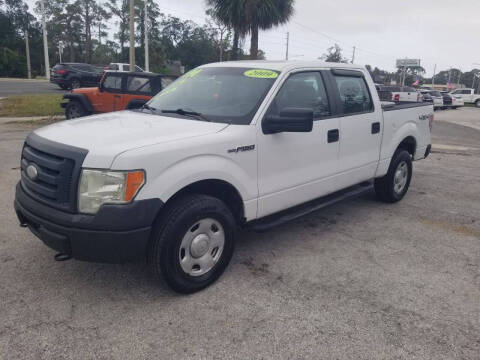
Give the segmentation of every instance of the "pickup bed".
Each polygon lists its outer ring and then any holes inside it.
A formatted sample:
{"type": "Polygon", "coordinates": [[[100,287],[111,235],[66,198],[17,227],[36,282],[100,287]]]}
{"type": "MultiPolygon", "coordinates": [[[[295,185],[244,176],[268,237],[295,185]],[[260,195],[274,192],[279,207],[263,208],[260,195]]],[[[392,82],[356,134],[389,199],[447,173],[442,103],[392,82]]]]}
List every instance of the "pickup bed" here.
{"type": "Polygon", "coordinates": [[[368,71],[356,65],[315,62],[248,62],[208,64],[190,71],[154,97],[141,109],[86,117],[55,124],[34,131],[26,138],[21,159],[21,179],[16,188],[15,207],[21,225],[27,227],[47,245],[57,251],[57,261],[72,258],[89,261],[122,262],[146,257],[153,272],[178,292],[189,293],[205,288],[223,273],[232,256],[237,228],[246,227],[262,230],[374,188],[378,199],[391,203],[401,200],[408,190],[413,171],[412,162],[428,157],[434,106],[423,103],[381,104],[368,71]]]}

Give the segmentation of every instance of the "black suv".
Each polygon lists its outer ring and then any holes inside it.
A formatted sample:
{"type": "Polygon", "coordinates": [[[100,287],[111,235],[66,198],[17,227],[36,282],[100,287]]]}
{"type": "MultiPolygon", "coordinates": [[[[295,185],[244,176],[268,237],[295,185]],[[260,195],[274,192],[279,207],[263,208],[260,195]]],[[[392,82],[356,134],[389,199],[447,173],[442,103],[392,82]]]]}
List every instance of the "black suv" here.
{"type": "Polygon", "coordinates": [[[51,69],[50,82],[57,84],[61,89],[73,89],[83,87],[97,87],[100,81],[104,71],[102,68],[99,68],[92,65],[81,63],[58,63],[51,69]]]}

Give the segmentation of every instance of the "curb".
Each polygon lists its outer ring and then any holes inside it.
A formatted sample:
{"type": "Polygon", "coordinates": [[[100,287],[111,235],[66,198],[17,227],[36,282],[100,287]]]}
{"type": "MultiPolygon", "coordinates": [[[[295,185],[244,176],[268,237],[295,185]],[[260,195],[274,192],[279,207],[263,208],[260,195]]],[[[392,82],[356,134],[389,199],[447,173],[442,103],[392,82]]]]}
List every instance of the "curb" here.
{"type": "Polygon", "coordinates": [[[25,122],[34,122],[44,120],[49,120],[58,121],[65,120],[65,116],[63,115],[56,115],[52,116],[45,116],[23,117],[0,117],[0,124],[20,123],[25,122]]]}

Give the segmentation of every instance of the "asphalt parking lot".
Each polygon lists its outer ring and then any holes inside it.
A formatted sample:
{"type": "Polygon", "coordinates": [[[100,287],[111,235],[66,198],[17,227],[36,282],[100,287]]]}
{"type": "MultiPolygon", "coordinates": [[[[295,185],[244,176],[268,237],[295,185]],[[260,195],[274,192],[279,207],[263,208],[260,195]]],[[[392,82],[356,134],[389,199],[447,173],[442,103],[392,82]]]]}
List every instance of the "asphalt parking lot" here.
{"type": "Polygon", "coordinates": [[[414,175],[408,195],[399,204],[389,205],[377,202],[372,194],[336,205],[264,233],[242,232],[231,265],[217,283],[202,292],[188,296],[178,296],[153,280],[144,264],[107,265],[74,261],[54,262],[54,254],[28,231],[19,227],[13,209],[14,187],[19,177],[19,155],[24,137],[35,126],[28,124],[0,124],[0,198],[0,358],[9,359],[279,359],[480,359],[480,109],[466,108],[436,113],[433,135],[434,151],[427,160],[414,163],[414,175]]]}
{"type": "Polygon", "coordinates": [[[0,78],[0,98],[15,95],[38,94],[44,94],[48,93],[55,94],[62,94],[68,91],[60,89],[57,85],[53,84],[46,80],[28,79],[0,78]]]}

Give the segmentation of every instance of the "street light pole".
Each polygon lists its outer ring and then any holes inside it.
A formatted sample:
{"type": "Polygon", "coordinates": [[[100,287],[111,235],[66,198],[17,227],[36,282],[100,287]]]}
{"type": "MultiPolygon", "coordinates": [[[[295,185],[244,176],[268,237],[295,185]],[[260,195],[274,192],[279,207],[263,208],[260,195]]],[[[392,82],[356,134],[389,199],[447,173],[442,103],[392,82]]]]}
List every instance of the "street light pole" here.
{"type": "Polygon", "coordinates": [[[48,52],[47,33],[45,18],[45,15],[44,0],[41,0],[40,5],[41,3],[42,21],[43,39],[44,51],[45,71],[45,73],[47,80],[50,80],[50,69],[48,52]]]}
{"type": "Polygon", "coordinates": [[[129,20],[130,42],[130,47],[129,56],[130,70],[132,73],[135,69],[135,52],[134,31],[134,0],[130,0],[130,13],[129,20]]]}

